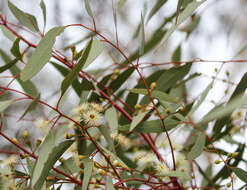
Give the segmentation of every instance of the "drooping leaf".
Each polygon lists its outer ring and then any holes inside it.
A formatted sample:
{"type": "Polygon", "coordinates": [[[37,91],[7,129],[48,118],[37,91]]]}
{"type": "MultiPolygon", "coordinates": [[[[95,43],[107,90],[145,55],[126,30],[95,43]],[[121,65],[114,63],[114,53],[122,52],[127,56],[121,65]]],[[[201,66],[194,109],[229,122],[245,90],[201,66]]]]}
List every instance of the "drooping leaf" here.
{"type": "Polygon", "coordinates": [[[4,101],[0,101],[0,112],[2,112],[11,105],[12,102],[13,104],[13,100],[8,100],[4,101]]]}
{"type": "Polygon", "coordinates": [[[102,125],[103,126],[98,127],[99,130],[106,140],[110,148],[114,153],[115,151],[115,149],[113,141],[110,135],[110,131],[109,130],[106,126],[102,125]]]}
{"type": "Polygon", "coordinates": [[[144,51],[145,43],[145,35],[144,22],[144,18],[142,14],[141,15],[141,42],[140,51],[140,55],[143,55],[144,51]]]}
{"type": "Polygon", "coordinates": [[[199,25],[201,18],[202,17],[196,16],[194,18],[193,16],[191,22],[187,25],[180,29],[180,31],[185,32],[187,32],[188,36],[191,32],[193,32],[194,29],[199,25]]]}
{"type": "MultiPolygon", "coordinates": [[[[18,77],[16,78],[19,83],[25,92],[33,97],[36,97],[38,94],[38,92],[35,86],[32,82],[28,80],[29,81],[24,82],[18,77]]],[[[5,63],[8,64],[11,62],[12,62],[10,57],[1,49],[0,50],[0,55],[5,63]]],[[[14,64],[12,64],[7,66],[12,66],[9,69],[13,76],[15,76],[19,74],[20,73],[20,69],[14,64]]],[[[14,63],[14,60],[13,61],[14,63]]]]}
{"type": "Polygon", "coordinates": [[[44,24],[44,29],[46,25],[46,6],[43,0],[41,0],[40,5],[40,7],[42,11],[44,24]]]}
{"type": "Polygon", "coordinates": [[[20,23],[28,28],[34,32],[38,32],[39,31],[37,22],[36,18],[32,15],[23,11],[18,8],[13,4],[9,1],[8,2],[8,6],[11,11],[16,18],[20,23]]]}
{"type": "Polygon", "coordinates": [[[50,131],[44,141],[41,145],[39,153],[39,157],[34,169],[33,174],[31,178],[31,184],[33,189],[39,190],[42,188],[43,184],[44,183],[47,176],[55,163],[66,150],[72,145],[74,141],[72,140],[64,141],[59,143],[55,147],[55,138],[51,131],[50,131]]]}
{"type": "Polygon", "coordinates": [[[188,115],[192,115],[198,108],[203,102],[208,94],[208,92],[212,89],[213,85],[213,82],[211,82],[205,89],[200,96],[200,98],[192,108],[189,113],[188,115]]]}
{"type": "Polygon", "coordinates": [[[132,121],[130,125],[130,129],[129,130],[131,131],[140,123],[147,113],[148,112],[144,112],[140,111],[136,116],[134,116],[132,121]]]}
{"type": "Polygon", "coordinates": [[[118,127],[118,118],[117,113],[114,107],[110,107],[112,108],[107,109],[105,113],[105,117],[111,129],[112,134],[113,133],[117,131],[118,127]]]}
{"type": "Polygon", "coordinates": [[[106,185],[106,189],[109,190],[116,190],[114,187],[112,180],[112,177],[111,176],[107,176],[106,185]]]}
{"type": "Polygon", "coordinates": [[[88,158],[86,158],[82,160],[84,167],[84,172],[83,179],[82,190],[87,190],[88,184],[92,174],[93,166],[93,162],[88,158]]]}
{"type": "Polygon", "coordinates": [[[181,171],[168,171],[170,172],[161,173],[163,174],[159,174],[156,176],[164,177],[168,176],[173,177],[177,177],[181,179],[183,179],[190,180],[191,178],[189,174],[181,171]]]}
{"type": "Polygon", "coordinates": [[[14,42],[12,48],[11,49],[11,53],[17,58],[15,59],[22,60],[22,56],[20,52],[19,46],[20,40],[20,38],[17,38],[14,42]]]}
{"type": "Polygon", "coordinates": [[[131,75],[134,71],[135,70],[132,66],[131,68],[129,68],[123,72],[110,84],[109,89],[110,89],[114,92],[120,88],[123,84],[131,75]]]}
{"type": "Polygon", "coordinates": [[[84,0],[86,10],[88,14],[92,19],[93,17],[93,13],[89,3],[88,0],[84,0]]]}
{"type": "Polygon", "coordinates": [[[206,124],[207,123],[213,120],[222,118],[227,115],[233,112],[235,109],[244,105],[245,102],[246,104],[247,98],[247,97],[243,96],[241,97],[235,97],[233,100],[229,101],[227,105],[225,106],[221,106],[216,108],[211,111],[200,121],[200,125],[206,124]]]}
{"type": "Polygon", "coordinates": [[[9,40],[14,41],[16,37],[10,30],[3,25],[0,26],[2,32],[4,36],[8,38],[9,40]]]}
{"type": "Polygon", "coordinates": [[[32,100],[32,101],[26,109],[18,120],[20,120],[29,112],[33,110],[34,110],[37,105],[40,98],[40,94],[36,97],[34,97],[36,98],[32,100]]]}
{"type": "Polygon", "coordinates": [[[53,47],[57,36],[63,32],[64,28],[65,27],[54,27],[46,33],[39,43],[36,49],[28,61],[27,64],[21,73],[20,78],[21,76],[21,80],[26,81],[28,80],[38,73],[45,65],[50,59],[52,55],[52,49],[53,47]]]}
{"type": "Polygon", "coordinates": [[[102,42],[99,40],[93,40],[92,42],[91,49],[89,53],[88,57],[84,65],[83,64],[83,69],[87,68],[101,53],[103,51],[104,45],[103,47],[103,42],[102,42]]]}
{"type": "Polygon", "coordinates": [[[15,59],[13,60],[12,60],[8,63],[5,65],[0,67],[0,73],[1,73],[9,69],[17,63],[18,61],[19,60],[15,59]]]}
{"type": "Polygon", "coordinates": [[[171,58],[172,62],[176,62],[181,60],[181,43],[175,50],[172,56],[172,60],[171,58]]]}
{"type": "Polygon", "coordinates": [[[231,168],[231,169],[239,178],[240,179],[244,182],[247,183],[247,172],[244,170],[240,168],[234,167],[231,168]]]}
{"type": "Polygon", "coordinates": [[[147,23],[160,9],[167,1],[168,0],[157,0],[156,4],[153,6],[147,18],[147,23]]]}
{"type": "MultiPolygon", "coordinates": [[[[151,95],[155,98],[161,101],[171,102],[174,103],[178,103],[178,101],[173,97],[172,97],[168,94],[158,90],[155,90],[151,92],[151,95]]],[[[141,89],[133,88],[135,89],[131,89],[130,92],[140,94],[146,95],[148,94],[147,89],[141,89]]]]}
{"type": "Polygon", "coordinates": [[[74,67],[66,76],[61,85],[61,88],[62,96],[65,92],[76,78],[83,66],[86,62],[89,56],[90,51],[92,46],[92,39],[88,44],[80,60],[79,61],[74,67]]]}
{"type": "Polygon", "coordinates": [[[162,39],[160,43],[159,47],[165,43],[172,33],[176,30],[178,26],[192,14],[201,4],[205,2],[205,0],[201,0],[203,1],[193,1],[189,4],[186,7],[179,15],[177,18],[177,22],[174,23],[171,27],[166,33],[162,39]]]}
{"type": "MultiPolygon", "coordinates": [[[[152,120],[139,123],[133,130],[134,132],[145,133],[160,133],[164,132],[164,127],[161,120],[159,119],[155,120],[152,120]]],[[[164,120],[164,121],[166,128],[168,131],[176,127],[180,122],[176,120],[168,118],[164,120]]],[[[119,131],[129,131],[130,127],[130,126],[128,123],[127,125],[123,125],[119,127],[119,131]]]]}
{"type": "Polygon", "coordinates": [[[194,145],[188,155],[188,159],[191,160],[193,160],[199,156],[200,156],[200,155],[203,151],[205,145],[206,139],[204,134],[202,133],[201,132],[199,136],[198,136],[196,141],[194,145]]]}

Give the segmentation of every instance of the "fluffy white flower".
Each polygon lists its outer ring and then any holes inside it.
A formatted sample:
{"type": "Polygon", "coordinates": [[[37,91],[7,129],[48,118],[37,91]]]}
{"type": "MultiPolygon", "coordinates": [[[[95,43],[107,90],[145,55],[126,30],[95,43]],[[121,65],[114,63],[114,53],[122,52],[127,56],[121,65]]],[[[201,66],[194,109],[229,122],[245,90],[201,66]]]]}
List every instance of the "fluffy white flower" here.
{"type": "Polygon", "coordinates": [[[92,126],[99,125],[103,123],[103,116],[98,112],[93,110],[89,110],[91,111],[88,111],[84,114],[82,116],[82,121],[86,122],[84,123],[90,126],[92,126]]]}

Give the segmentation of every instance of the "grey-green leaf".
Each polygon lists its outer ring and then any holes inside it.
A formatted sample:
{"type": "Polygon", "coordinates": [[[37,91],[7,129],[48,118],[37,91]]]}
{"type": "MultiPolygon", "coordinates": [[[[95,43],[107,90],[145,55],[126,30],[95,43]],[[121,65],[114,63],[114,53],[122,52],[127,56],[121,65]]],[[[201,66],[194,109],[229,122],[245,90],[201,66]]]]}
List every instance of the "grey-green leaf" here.
{"type": "Polygon", "coordinates": [[[148,16],[147,21],[147,22],[152,18],[155,13],[159,11],[159,9],[168,1],[166,0],[157,0],[156,4],[154,6],[151,10],[148,16]]]}
{"type": "Polygon", "coordinates": [[[17,58],[15,59],[22,60],[22,56],[19,48],[20,38],[17,38],[14,42],[12,47],[11,48],[11,53],[17,58]]]}
{"type": "Polygon", "coordinates": [[[142,14],[141,15],[141,42],[140,51],[140,55],[143,55],[144,53],[145,39],[145,35],[144,22],[144,18],[142,14]]]}
{"type": "Polygon", "coordinates": [[[85,7],[87,12],[89,16],[93,18],[93,12],[92,11],[89,3],[88,0],[84,0],[85,4],[85,7]]]}
{"type": "Polygon", "coordinates": [[[156,176],[164,177],[169,176],[173,177],[177,177],[181,179],[191,180],[190,179],[190,178],[189,174],[185,173],[186,172],[176,171],[170,171],[165,173],[159,174],[156,176]]]}
{"type": "Polygon", "coordinates": [[[239,178],[240,179],[244,182],[247,183],[247,172],[240,168],[232,167],[231,169],[239,178]]]}
{"type": "Polygon", "coordinates": [[[203,151],[205,145],[206,139],[204,134],[202,133],[201,132],[199,136],[198,136],[196,141],[194,145],[188,155],[188,159],[191,160],[193,160],[199,156],[200,156],[200,155],[203,151]]]}
{"type": "Polygon", "coordinates": [[[56,38],[64,29],[64,27],[54,27],[46,33],[46,35],[41,40],[38,45],[36,49],[29,60],[27,64],[21,73],[20,78],[21,76],[21,80],[26,81],[31,78],[41,70],[50,59],[52,55],[52,49],[54,45],[56,38]]]}
{"type": "Polygon", "coordinates": [[[40,6],[42,10],[43,17],[44,23],[44,28],[46,25],[46,6],[43,0],[41,0],[40,5],[40,6]]]}
{"type": "Polygon", "coordinates": [[[111,129],[112,134],[113,133],[117,131],[118,127],[118,120],[117,113],[114,107],[110,107],[112,108],[107,109],[105,113],[105,116],[108,123],[111,129]]]}
{"type": "Polygon", "coordinates": [[[162,39],[160,43],[159,47],[165,43],[172,33],[176,30],[178,26],[192,14],[201,4],[205,2],[205,0],[203,0],[199,2],[197,1],[193,1],[188,5],[187,6],[179,15],[177,19],[177,23],[176,21],[166,33],[162,39]]]}
{"type": "Polygon", "coordinates": [[[106,140],[110,148],[110,150],[113,150],[111,151],[115,152],[114,144],[112,139],[110,135],[110,131],[109,130],[106,126],[102,125],[103,126],[98,127],[99,130],[106,140]]]}
{"type": "Polygon", "coordinates": [[[231,113],[237,108],[242,106],[247,102],[247,98],[246,96],[242,96],[240,97],[236,97],[232,100],[225,106],[220,106],[215,109],[212,110],[214,111],[210,111],[200,122],[201,125],[205,124],[213,120],[222,118],[223,117],[231,113]]]}
{"type": "Polygon", "coordinates": [[[1,25],[0,27],[2,32],[4,36],[8,38],[9,40],[14,41],[16,37],[10,30],[5,27],[6,26],[1,25]]]}
{"type": "Polygon", "coordinates": [[[89,57],[90,51],[91,51],[92,43],[92,39],[88,44],[84,52],[81,57],[81,58],[78,62],[74,67],[71,72],[69,72],[63,81],[61,85],[61,88],[62,96],[65,92],[76,78],[83,66],[86,62],[89,57]]]}
{"type": "Polygon", "coordinates": [[[148,112],[144,112],[140,111],[136,116],[134,116],[132,121],[130,125],[130,129],[129,130],[131,131],[140,123],[147,113],[148,112]]]}
{"type": "Polygon", "coordinates": [[[4,101],[0,101],[0,112],[2,112],[7,108],[8,108],[13,101],[14,100],[8,100],[4,101]]]}
{"type": "Polygon", "coordinates": [[[109,190],[116,190],[114,187],[112,180],[112,177],[111,176],[107,176],[106,185],[106,189],[109,190]]]}
{"type": "Polygon", "coordinates": [[[18,8],[13,4],[9,1],[8,2],[8,6],[11,11],[16,18],[20,23],[28,28],[32,31],[34,32],[38,32],[39,31],[37,21],[35,17],[34,16],[23,11],[18,8]]]}
{"type": "Polygon", "coordinates": [[[93,162],[88,158],[87,158],[83,160],[82,161],[84,165],[84,172],[83,181],[82,190],[87,190],[88,185],[90,178],[92,174],[93,166],[93,162]]]}

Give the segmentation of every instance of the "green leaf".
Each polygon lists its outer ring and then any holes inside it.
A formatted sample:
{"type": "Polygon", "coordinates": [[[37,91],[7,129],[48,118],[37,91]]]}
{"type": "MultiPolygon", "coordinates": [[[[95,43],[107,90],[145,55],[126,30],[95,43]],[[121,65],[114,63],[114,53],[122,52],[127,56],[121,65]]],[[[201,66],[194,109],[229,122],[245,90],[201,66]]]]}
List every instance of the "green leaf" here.
{"type": "Polygon", "coordinates": [[[118,129],[118,118],[117,113],[114,107],[110,107],[112,108],[107,109],[105,113],[105,117],[111,129],[112,134],[113,133],[117,131],[118,129]]]}
{"type": "Polygon", "coordinates": [[[34,97],[36,98],[32,100],[32,101],[27,108],[23,113],[19,119],[18,120],[18,121],[22,119],[27,113],[33,110],[34,110],[37,105],[39,100],[40,100],[40,94],[36,97],[34,97]]]}
{"type": "Polygon", "coordinates": [[[134,116],[132,121],[130,125],[130,129],[128,130],[132,131],[133,131],[133,130],[143,119],[147,113],[148,112],[144,112],[140,111],[136,116],[134,116]]]}
{"type": "Polygon", "coordinates": [[[92,42],[91,49],[89,53],[88,57],[84,65],[83,64],[83,69],[87,68],[101,53],[103,51],[104,45],[103,47],[103,42],[102,42],[99,40],[93,40],[92,42]]]}
{"type": "Polygon", "coordinates": [[[106,185],[106,189],[109,190],[116,190],[114,187],[112,180],[112,177],[111,176],[107,176],[106,185]]]}
{"type": "Polygon", "coordinates": [[[191,160],[193,160],[199,156],[200,156],[200,155],[203,151],[205,145],[206,139],[204,134],[202,133],[201,132],[199,136],[198,136],[196,141],[194,145],[188,155],[188,159],[191,160]]]}
{"type": "Polygon", "coordinates": [[[50,131],[44,141],[41,145],[39,153],[39,157],[34,169],[31,181],[32,188],[36,190],[40,190],[42,187],[44,182],[50,171],[55,163],[68,148],[72,145],[74,141],[72,140],[60,142],[56,147],[55,144],[55,138],[51,131],[50,131]]]}
{"type": "MultiPolygon", "coordinates": [[[[134,129],[133,131],[135,132],[144,133],[160,133],[164,132],[164,128],[161,120],[159,119],[155,120],[152,120],[139,123],[134,129]]],[[[165,125],[168,131],[176,127],[180,122],[176,120],[168,118],[164,120],[165,125]]],[[[128,125],[124,125],[119,127],[119,131],[129,131],[130,127],[129,123],[128,125]]]]}
{"type": "Polygon", "coordinates": [[[140,55],[143,55],[144,51],[145,43],[145,35],[144,22],[144,18],[142,14],[141,15],[141,42],[140,51],[140,55]]]}
{"type": "Polygon", "coordinates": [[[36,18],[32,15],[22,11],[22,10],[19,9],[13,4],[9,1],[8,2],[8,6],[11,11],[16,18],[20,23],[28,28],[32,31],[34,32],[38,32],[39,31],[37,22],[36,18]]]}
{"type": "Polygon", "coordinates": [[[88,0],[84,0],[86,10],[88,14],[92,19],[93,17],[93,12],[92,11],[89,3],[88,0]]]}
{"type": "Polygon", "coordinates": [[[44,29],[46,25],[46,6],[43,0],[41,0],[40,5],[41,10],[42,9],[43,18],[44,24],[44,29]]]}
{"type": "Polygon", "coordinates": [[[17,60],[22,60],[22,56],[20,52],[19,46],[20,38],[18,38],[14,41],[13,45],[11,49],[11,53],[15,56],[17,60]]]}
{"type": "Polygon", "coordinates": [[[216,108],[211,111],[201,120],[199,124],[202,125],[207,123],[213,120],[222,118],[227,115],[233,112],[235,109],[244,105],[245,102],[246,104],[247,98],[247,97],[243,96],[241,97],[235,97],[233,100],[229,101],[227,105],[225,106],[221,106],[216,108]]]}
{"type": "Polygon", "coordinates": [[[103,126],[98,127],[99,130],[106,140],[110,148],[110,150],[113,150],[111,151],[115,152],[115,149],[113,141],[110,135],[110,131],[109,130],[106,126],[102,125],[103,126]]]}
{"type": "Polygon", "coordinates": [[[11,61],[5,65],[1,67],[0,68],[0,73],[1,73],[9,69],[17,63],[18,61],[19,60],[15,59],[11,61]]]}
{"type": "Polygon", "coordinates": [[[187,114],[191,116],[198,108],[203,102],[208,94],[208,92],[212,89],[213,85],[213,82],[211,82],[205,89],[200,96],[200,98],[192,108],[189,113],[190,114],[187,114]]]}
{"type": "Polygon", "coordinates": [[[6,108],[10,106],[10,104],[14,102],[14,100],[7,100],[5,101],[0,101],[0,112],[3,112],[6,108]]]}
{"type": "MultiPolygon", "coordinates": [[[[178,101],[173,97],[168,94],[158,90],[153,90],[155,91],[151,91],[151,94],[152,96],[160,101],[172,102],[173,103],[178,103],[178,101]]],[[[130,92],[140,94],[147,95],[148,91],[147,93],[147,89],[143,89],[135,88],[133,89],[131,89],[130,92]]]]}
{"type": "Polygon", "coordinates": [[[38,73],[45,65],[50,59],[52,55],[52,49],[54,45],[56,38],[64,29],[64,27],[55,27],[48,31],[44,37],[41,40],[38,45],[36,49],[28,61],[27,65],[25,67],[21,73],[20,78],[22,79],[20,80],[26,81],[28,80],[38,73]]]}
{"type": "MultiPolygon", "coordinates": [[[[36,97],[38,94],[38,92],[35,86],[32,82],[28,80],[29,81],[24,82],[18,77],[16,78],[19,83],[25,92],[33,97],[36,97]]],[[[13,65],[11,64],[9,69],[13,76],[15,76],[19,74],[20,73],[20,69],[15,65],[13,63],[13,65]]],[[[8,64],[12,61],[11,60],[9,56],[1,49],[0,50],[0,55],[5,63],[8,64]]],[[[14,63],[14,60],[13,61],[14,63]]]]}
{"type": "Polygon", "coordinates": [[[26,158],[27,168],[30,176],[34,175],[33,174],[33,170],[35,166],[35,161],[32,160],[31,161],[29,157],[26,158]]]}
{"type": "Polygon", "coordinates": [[[247,73],[245,73],[243,77],[241,79],[234,91],[230,98],[230,100],[233,100],[234,98],[244,94],[245,91],[247,87],[247,73]]]}
{"type": "Polygon", "coordinates": [[[74,67],[66,76],[61,85],[62,96],[65,92],[76,78],[83,66],[86,62],[89,56],[92,45],[92,39],[88,44],[80,60],[79,61],[74,67]]]}
{"type": "Polygon", "coordinates": [[[2,32],[4,36],[8,38],[9,40],[14,41],[16,37],[9,29],[2,25],[0,27],[2,32]]]}
{"type": "Polygon", "coordinates": [[[171,177],[177,177],[181,179],[189,180],[192,178],[189,176],[190,175],[184,172],[178,171],[170,171],[168,172],[162,173],[157,175],[157,176],[162,177],[170,176],[171,177]]]}
{"type": "Polygon", "coordinates": [[[84,170],[83,181],[82,190],[87,190],[88,185],[90,178],[92,174],[93,168],[93,162],[88,158],[83,159],[82,161],[84,165],[84,170]]]}
{"type": "Polygon", "coordinates": [[[231,169],[238,177],[240,179],[244,182],[247,183],[247,172],[244,170],[240,168],[232,167],[231,169]]]}
{"type": "Polygon", "coordinates": [[[201,17],[197,16],[196,17],[192,17],[192,21],[187,25],[180,29],[180,31],[185,32],[187,32],[189,35],[192,31],[193,32],[194,29],[199,25],[201,17]]]}
{"type": "Polygon", "coordinates": [[[148,22],[155,14],[156,13],[160,10],[160,8],[168,1],[166,0],[157,0],[156,5],[155,3],[154,8],[153,6],[148,16],[147,21],[148,22]]]}
{"type": "Polygon", "coordinates": [[[172,56],[172,62],[177,62],[181,60],[181,43],[175,50],[172,56]]]}
{"type": "Polygon", "coordinates": [[[201,4],[205,2],[205,0],[203,0],[199,2],[195,1],[193,1],[189,4],[186,7],[181,13],[178,17],[177,20],[166,33],[162,39],[159,45],[159,47],[165,43],[172,33],[176,30],[178,26],[192,14],[201,4]]]}
{"type": "MultiPolygon", "coordinates": [[[[66,160],[61,164],[57,167],[56,168],[68,174],[72,174],[77,173],[82,169],[80,168],[76,165],[73,157],[70,157],[70,158],[66,160]]],[[[61,177],[65,177],[61,174],[59,174],[55,173],[56,176],[61,177]]]]}
{"type": "Polygon", "coordinates": [[[110,84],[109,89],[113,90],[111,91],[114,92],[120,88],[123,84],[131,75],[135,70],[133,67],[131,67],[129,68],[123,72],[110,84]]]}

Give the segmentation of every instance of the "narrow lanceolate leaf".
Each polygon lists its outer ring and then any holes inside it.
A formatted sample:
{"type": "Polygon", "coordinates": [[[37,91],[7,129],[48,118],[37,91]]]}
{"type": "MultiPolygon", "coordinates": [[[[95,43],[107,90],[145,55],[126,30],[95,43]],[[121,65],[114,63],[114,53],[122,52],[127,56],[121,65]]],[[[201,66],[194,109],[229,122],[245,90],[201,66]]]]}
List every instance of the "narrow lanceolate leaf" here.
{"type": "Polygon", "coordinates": [[[180,171],[168,171],[170,172],[161,173],[163,174],[159,174],[156,176],[164,177],[169,176],[173,177],[177,177],[181,179],[191,180],[190,179],[190,175],[187,173],[180,171]]]}
{"type": "Polygon", "coordinates": [[[188,155],[188,159],[193,160],[199,156],[200,156],[200,155],[203,151],[205,145],[206,139],[204,134],[202,133],[201,132],[199,136],[198,136],[196,141],[194,145],[188,155]]]}
{"type": "Polygon", "coordinates": [[[11,49],[11,53],[17,58],[15,59],[22,60],[22,56],[19,48],[20,38],[17,38],[14,42],[12,48],[11,49]]]}
{"type": "Polygon", "coordinates": [[[61,85],[62,96],[65,92],[76,78],[83,66],[86,62],[89,56],[90,51],[92,46],[92,39],[88,44],[83,54],[82,55],[81,59],[79,61],[74,67],[70,73],[68,73],[68,74],[63,81],[61,85]]]}
{"type": "Polygon", "coordinates": [[[93,162],[88,158],[82,160],[84,167],[84,172],[83,181],[82,190],[87,190],[88,185],[90,178],[92,174],[93,166],[93,162]]]}
{"type": "Polygon", "coordinates": [[[140,51],[140,55],[143,55],[144,53],[145,39],[145,35],[144,22],[144,18],[142,14],[141,15],[141,42],[140,51]]]}
{"type": "Polygon", "coordinates": [[[103,47],[103,42],[102,42],[99,40],[93,40],[92,42],[91,49],[89,53],[88,57],[85,64],[83,65],[83,69],[87,68],[101,53],[103,51],[104,45],[103,47]]]}
{"type": "Polygon", "coordinates": [[[118,127],[118,120],[117,113],[114,107],[110,107],[112,108],[107,109],[105,113],[105,117],[111,129],[112,134],[113,133],[117,131],[118,127]]]}
{"type": "Polygon", "coordinates": [[[29,105],[26,110],[25,110],[21,116],[18,120],[20,120],[29,112],[33,110],[34,110],[37,105],[40,98],[40,93],[37,97],[36,96],[34,100],[33,98],[33,100],[29,105]]]}
{"type": "Polygon", "coordinates": [[[130,129],[129,130],[131,131],[140,123],[147,113],[148,112],[144,112],[140,111],[136,116],[134,116],[130,126],[130,129]]]}
{"type": "Polygon", "coordinates": [[[236,97],[232,100],[225,106],[219,106],[215,109],[214,109],[207,114],[200,122],[200,124],[205,124],[216,119],[218,119],[222,118],[227,115],[231,113],[237,108],[241,107],[242,106],[247,103],[247,97],[245,96],[241,96],[243,97],[236,97]]]}
{"type": "Polygon", "coordinates": [[[213,85],[213,82],[211,82],[205,89],[202,93],[199,100],[198,101],[193,107],[190,111],[188,115],[191,115],[195,112],[205,99],[208,94],[208,92],[212,89],[213,85]]]}
{"type": "Polygon", "coordinates": [[[203,1],[198,2],[200,1],[193,1],[189,4],[187,6],[179,15],[177,19],[177,23],[176,21],[166,33],[162,39],[160,43],[159,47],[165,43],[170,36],[184,20],[186,20],[201,4],[205,2],[205,0],[201,0],[203,1]]]}
{"type": "Polygon", "coordinates": [[[43,18],[44,24],[44,28],[46,25],[46,6],[43,0],[41,0],[40,5],[41,9],[42,9],[43,18]]]}
{"type": "Polygon", "coordinates": [[[93,13],[89,3],[88,0],[84,0],[85,3],[85,7],[87,12],[89,16],[93,18],[93,13]]]}
{"type": "Polygon", "coordinates": [[[21,80],[26,81],[28,80],[38,73],[45,65],[50,59],[52,55],[52,49],[54,45],[56,38],[64,29],[64,27],[55,27],[48,31],[41,41],[39,43],[36,49],[28,61],[27,65],[25,67],[21,73],[20,78],[21,76],[21,80]]]}
{"type": "Polygon", "coordinates": [[[243,170],[244,169],[232,167],[231,169],[239,178],[240,179],[244,182],[247,183],[247,171],[243,170]]]}
{"type": "Polygon", "coordinates": [[[181,60],[181,43],[175,50],[172,56],[172,62],[176,62],[181,60]]]}
{"type": "Polygon", "coordinates": [[[112,180],[112,177],[111,176],[107,176],[106,185],[106,189],[109,190],[116,190],[114,187],[112,180]]]}
{"type": "MultiPolygon", "coordinates": [[[[158,90],[155,90],[151,92],[151,95],[155,98],[161,101],[171,102],[174,103],[178,103],[178,101],[173,97],[166,93],[162,92],[158,90]]],[[[140,94],[147,95],[148,91],[147,93],[147,89],[143,89],[135,88],[133,89],[131,89],[130,92],[140,94]]]]}
{"type": "Polygon", "coordinates": [[[99,130],[106,140],[110,148],[110,151],[111,149],[114,153],[115,151],[115,149],[113,141],[110,135],[111,134],[109,130],[106,126],[102,125],[103,126],[98,127],[99,130]]]}
{"type": "Polygon", "coordinates": [[[25,26],[31,30],[35,32],[38,32],[39,31],[37,22],[36,18],[32,15],[25,12],[24,12],[18,8],[9,1],[8,2],[8,6],[11,11],[16,18],[21,24],[25,26]]]}
{"type": "Polygon", "coordinates": [[[10,104],[14,101],[12,100],[7,100],[5,101],[0,101],[0,112],[3,112],[6,108],[10,106],[10,104]]]}
{"type": "Polygon", "coordinates": [[[0,73],[1,73],[9,69],[17,63],[18,61],[19,60],[15,59],[13,60],[12,60],[8,63],[5,65],[0,67],[0,73]]]}
{"type": "Polygon", "coordinates": [[[6,26],[1,25],[0,27],[2,32],[5,37],[12,41],[14,41],[16,37],[10,30],[5,27],[6,26]]]}
{"type": "Polygon", "coordinates": [[[33,171],[33,174],[31,178],[31,184],[32,188],[36,190],[40,190],[44,184],[45,180],[49,173],[55,163],[66,150],[72,145],[74,141],[72,140],[60,142],[59,144],[55,146],[55,138],[51,131],[49,133],[42,144],[41,145],[39,153],[39,157],[37,162],[33,171]]]}
{"type": "MultiPolygon", "coordinates": [[[[10,71],[13,76],[15,76],[19,74],[20,72],[20,70],[13,62],[17,61],[17,59],[14,59],[12,62],[11,59],[1,48],[0,50],[0,55],[3,60],[6,64],[10,71]]],[[[18,77],[16,78],[18,82],[26,93],[32,96],[32,97],[36,97],[38,94],[38,92],[34,84],[29,80],[24,82],[18,77]]],[[[6,68],[7,67],[3,68],[6,69],[6,68]]]]}
{"type": "Polygon", "coordinates": [[[156,4],[154,6],[151,10],[148,16],[147,21],[148,22],[155,14],[156,13],[157,13],[162,6],[168,1],[166,0],[157,0],[156,4]]]}

